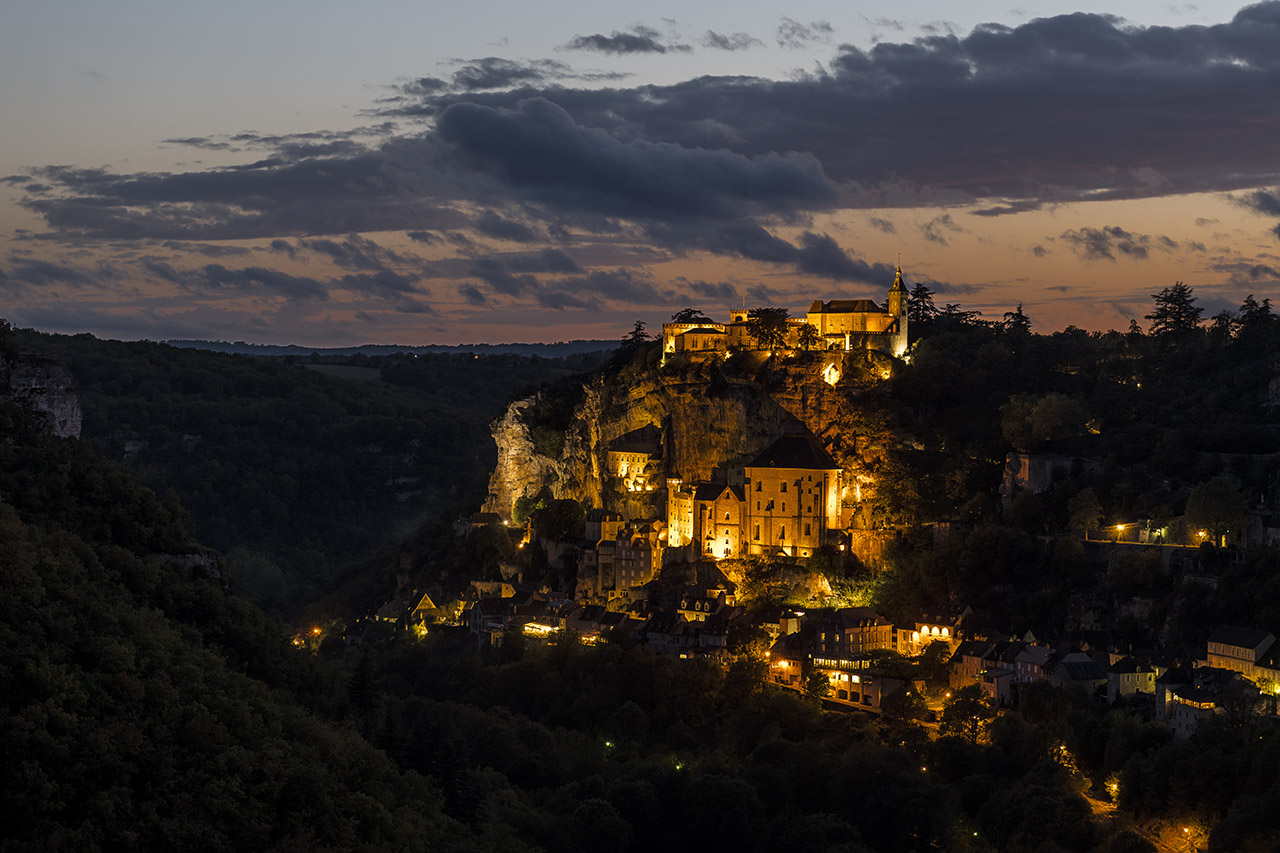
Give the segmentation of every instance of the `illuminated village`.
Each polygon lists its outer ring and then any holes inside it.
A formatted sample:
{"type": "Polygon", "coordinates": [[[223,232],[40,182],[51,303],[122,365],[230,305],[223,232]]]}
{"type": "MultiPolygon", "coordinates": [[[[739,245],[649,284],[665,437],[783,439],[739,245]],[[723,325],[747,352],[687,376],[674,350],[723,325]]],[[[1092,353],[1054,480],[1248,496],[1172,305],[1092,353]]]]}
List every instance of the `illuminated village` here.
{"type": "MultiPolygon", "coordinates": [[[[492,494],[485,510],[456,525],[460,538],[499,526],[521,552],[530,547],[576,567],[572,590],[528,584],[516,562],[503,566],[501,579],[473,580],[468,593],[442,610],[425,594],[410,617],[420,633],[456,618],[482,647],[498,647],[515,633],[533,642],[625,642],[684,659],[734,656],[734,633],[761,637],[770,684],[821,697],[828,706],[879,714],[890,695],[919,695],[935,722],[952,696],[969,687],[993,710],[1017,706],[1019,689],[1035,682],[1079,690],[1103,703],[1127,702],[1180,737],[1190,736],[1201,719],[1239,705],[1242,689],[1257,714],[1275,714],[1280,687],[1280,645],[1269,631],[1223,624],[1206,636],[1207,653],[1190,659],[1162,652],[1157,645],[1122,647],[1087,605],[1066,634],[1051,634],[1034,625],[998,626],[979,616],[962,600],[942,600],[905,622],[893,623],[867,605],[864,596],[841,594],[808,565],[817,558],[826,566],[856,559],[869,566],[897,530],[867,522],[876,492],[876,478],[836,460],[833,451],[842,441],[837,430],[788,429],[752,451],[745,443],[687,478],[673,459],[672,423],[646,422],[598,445],[599,493],[657,512],[625,516],[620,506],[585,506],[583,536],[566,541],[547,539],[527,513],[516,518],[511,504],[492,494]],[[788,604],[763,606],[742,588],[766,564],[793,586],[788,604]]],[[[786,319],[776,339],[761,341],[756,312],[732,310],[728,324],[681,316],[663,326],[660,342],[663,366],[753,356],[774,362],[805,357],[807,381],[835,387],[850,366],[863,361],[873,379],[890,375],[894,360],[909,358],[907,292],[900,269],[883,308],[868,300],[815,301],[804,319],[786,319]]],[[[1079,542],[1100,553],[1142,552],[1168,566],[1190,561],[1201,543],[1229,535],[1189,528],[1181,521],[1143,520],[1078,531],[1079,542]]],[[[1064,472],[1097,462],[1043,453],[1009,453],[1000,492],[1006,511],[1017,494],[1045,492],[1064,472]]],[[[1240,546],[1280,540],[1278,522],[1263,509],[1252,512],[1246,528],[1229,533],[1240,546]]],[[[379,614],[397,620],[410,602],[395,600],[379,614]]],[[[1151,603],[1137,598],[1125,606],[1140,614],[1151,603]]],[[[519,497],[528,502],[535,488],[526,485],[519,497]]]]}

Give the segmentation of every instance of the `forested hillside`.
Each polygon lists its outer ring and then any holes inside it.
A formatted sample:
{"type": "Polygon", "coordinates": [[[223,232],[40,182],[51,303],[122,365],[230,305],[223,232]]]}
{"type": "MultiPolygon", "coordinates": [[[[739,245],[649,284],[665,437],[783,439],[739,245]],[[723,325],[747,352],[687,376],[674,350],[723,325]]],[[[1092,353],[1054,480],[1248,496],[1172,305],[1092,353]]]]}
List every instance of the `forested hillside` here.
{"type": "Polygon", "coordinates": [[[478,357],[470,354],[262,358],[183,349],[150,342],[123,342],[23,332],[17,338],[21,348],[59,359],[72,373],[84,413],[83,436],[109,458],[129,463],[159,495],[171,490],[191,514],[198,540],[225,553],[235,589],[280,615],[296,615],[298,607],[330,591],[339,568],[395,544],[425,520],[471,513],[484,497],[484,479],[496,455],[486,427],[512,395],[597,364],[600,356],[588,355],[556,360],[507,354],[478,357]]]}

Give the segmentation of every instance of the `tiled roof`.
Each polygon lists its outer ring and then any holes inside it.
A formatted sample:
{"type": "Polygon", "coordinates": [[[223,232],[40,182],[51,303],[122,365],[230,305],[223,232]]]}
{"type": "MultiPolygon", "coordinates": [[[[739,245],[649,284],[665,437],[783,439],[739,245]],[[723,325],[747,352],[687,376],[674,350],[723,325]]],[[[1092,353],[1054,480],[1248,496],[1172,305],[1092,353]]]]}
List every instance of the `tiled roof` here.
{"type": "Polygon", "coordinates": [[[877,303],[869,299],[858,299],[856,300],[831,300],[826,302],[815,301],[809,309],[809,313],[884,313],[877,303]]]}
{"type": "Polygon", "coordinates": [[[841,468],[812,435],[790,435],[779,438],[745,467],[766,467],[817,470],[837,470],[841,468]]]}
{"type": "Polygon", "coordinates": [[[1235,626],[1221,626],[1209,636],[1208,642],[1217,643],[1249,649],[1256,649],[1270,640],[1274,642],[1274,637],[1268,632],[1257,629],[1252,629],[1235,626]]]}

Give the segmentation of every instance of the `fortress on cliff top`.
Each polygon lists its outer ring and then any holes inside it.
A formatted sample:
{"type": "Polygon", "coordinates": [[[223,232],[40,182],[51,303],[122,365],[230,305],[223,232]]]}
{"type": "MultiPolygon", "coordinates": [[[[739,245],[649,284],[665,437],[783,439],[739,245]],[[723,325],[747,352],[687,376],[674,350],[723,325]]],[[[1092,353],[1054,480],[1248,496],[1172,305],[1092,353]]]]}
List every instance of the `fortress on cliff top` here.
{"type": "MultiPolygon", "coordinates": [[[[889,292],[885,311],[871,299],[813,301],[805,318],[787,319],[786,349],[797,349],[802,345],[802,328],[810,325],[816,334],[809,337],[818,343],[812,348],[826,350],[875,350],[900,358],[906,353],[908,342],[908,294],[900,266],[889,292]]],[[[686,323],[667,323],[663,325],[662,346],[664,355],[683,353],[695,355],[726,354],[733,351],[759,348],[750,334],[749,311],[732,309],[729,322],[724,324],[706,321],[686,323]]]]}

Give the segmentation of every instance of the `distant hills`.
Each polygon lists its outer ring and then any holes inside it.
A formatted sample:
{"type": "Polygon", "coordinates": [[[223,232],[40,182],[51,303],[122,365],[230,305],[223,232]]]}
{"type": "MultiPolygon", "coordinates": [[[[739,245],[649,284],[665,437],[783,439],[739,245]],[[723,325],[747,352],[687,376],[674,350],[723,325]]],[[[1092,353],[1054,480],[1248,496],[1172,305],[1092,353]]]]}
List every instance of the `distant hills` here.
{"type": "Polygon", "coordinates": [[[579,340],[551,343],[522,343],[438,345],[409,346],[385,344],[368,344],[351,347],[309,347],[291,344],[285,345],[254,344],[241,341],[233,342],[179,339],[170,339],[163,342],[171,346],[225,353],[264,356],[304,356],[316,353],[323,355],[351,355],[362,354],[370,356],[404,353],[435,354],[441,353],[514,354],[555,358],[585,353],[613,350],[620,346],[620,340],[579,340]]]}

